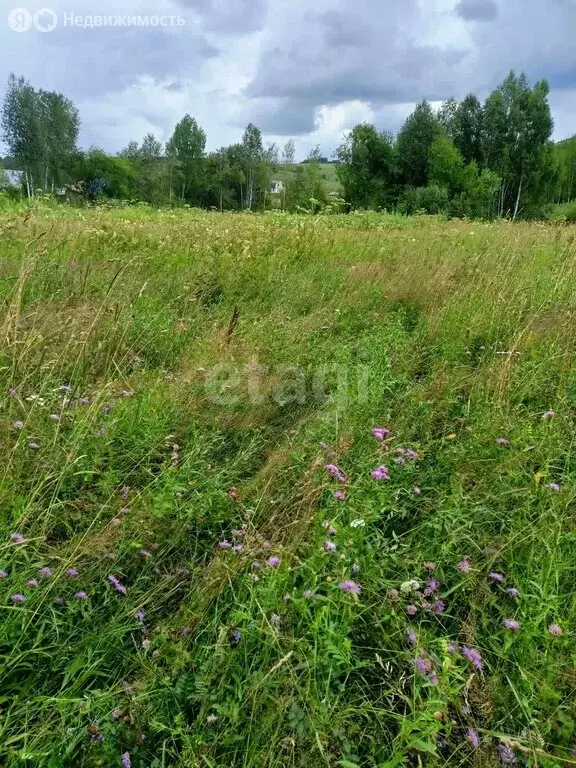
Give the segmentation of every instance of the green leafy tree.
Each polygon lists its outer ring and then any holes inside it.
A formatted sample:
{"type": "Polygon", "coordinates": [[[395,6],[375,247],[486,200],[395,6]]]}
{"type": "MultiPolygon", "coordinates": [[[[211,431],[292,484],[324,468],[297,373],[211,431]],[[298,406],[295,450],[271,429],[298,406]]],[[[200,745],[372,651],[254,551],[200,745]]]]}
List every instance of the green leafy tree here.
{"type": "Polygon", "coordinates": [[[262,170],[261,166],[264,159],[264,154],[261,131],[252,123],[249,123],[244,132],[242,139],[242,145],[243,163],[246,180],[246,189],[245,206],[248,210],[252,209],[254,201],[256,198],[258,180],[262,170]]]}
{"type": "Polygon", "coordinates": [[[464,161],[461,153],[451,138],[443,136],[434,140],[430,148],[429,157],[429,180],[431,184],[446,188],[451,195],[458,193],[462,190],[464,178],[464,161]]]}
{"type": "Polygon", "coordinates": [[[367,124],[359,124],[352,129],[341,146],[335,151],[338,162],[337,175],[343,187],[345,200],[355,207],[371,208],[387,207],[395,201],[395,186],[394,167],[395,155],[391,135],[378,132],[374,126],[367,124]]]}
{"type": "Polygon", "coordinates": [[[195,205],[200,205],[202,201],[202,193],[204,182],[204,175],[206,134],[198,125],[195,119],[187,114],[176,126],[173,134],[166,146],[166,155],[169,160],[170,176],[172,180],[170,184],[170,191],[174,183],[178,187],[181,199],[195,205]]]}
{"type": "Polygon", "coordinates": [[[295,161],[295,143],[293,139],[289,139],[285,144],[282,151],[282,163],[287,164],[293,164],[295,161]]]}
{"type": "Polygon", "coordinates": [[[429,157],[431,145],[442,133],[442,125],[428,102],[423,101],[406,120],[397,137],[396,145],[397,163],[400,181],[403,185],[417,187],[425,187],[428,183],[429,157]]]}

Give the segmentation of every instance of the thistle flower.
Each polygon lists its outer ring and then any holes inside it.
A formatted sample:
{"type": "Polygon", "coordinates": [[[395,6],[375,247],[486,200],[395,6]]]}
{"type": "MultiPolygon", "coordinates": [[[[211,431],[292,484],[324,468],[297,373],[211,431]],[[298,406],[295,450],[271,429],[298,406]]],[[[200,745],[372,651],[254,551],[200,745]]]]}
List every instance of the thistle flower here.
{"type": "Polygon", "coordinates": [[[144,619],[145,617],[144,612],[142,609],[138,609],[135,614],[135,616],[139,624],[143,625],[144,623],[144,619]]]}
{"type": "Polygon", "coordinates": [[[337,532],[336,528],[332,525],[330,525],[327,529],[327,531],[328,535],[332,537],[336,536],[337,532]]]}
{"type": "Polygon", "coordinates": [[[435,579],[429,579],[426,583],[427,585],[424,591],[424,596],[430,596],[438,590],[440,586],[440,582],[435,579]]]}
{"type": "Polygon", "coordinates": [[[34,588],[38,586],[38,582],[36,579],[32,578],[27,581],[27,585],[32,588],[34,588]]]}
{"type": "Polygon", "coordinates": [[[85,406],[89,404],[89,398],[85,397],[81,397],[77,399],[77,402],[81,405],[85,406]]]}
{"type": "Polygon", "coordinates": [[[474,728],[470,727],[467,730],[467,738],[469,743],[473,749],[477,749],[479,745],[479,737],[477,732],[474,728]]]}
{"type": "Polygon", "coordinates": [[[25,537],[21,534],[17,533],[12,533],[14,534],[10,534],[10,538],[13,543],[20,544],[25,542],[26,541],[25,537]]]}
{"type": "Polygon", "coordinates": [[[399,591],[395,589],[392,589],[388,590],[387,595],[388,599],[394,602],[398,599],[399,595],[399,591]]]}
{"type": "Polygon", "coordinates": [[[24,422],[20,420],[17,420],[12,423],[12,428],[15,430],[22,430],[24,427],[24,422]]]}
{"type": "Polygon", "coordinates": [[[505,744],[500,744],[497,749],[498,749],[499,759],[503,765],[514,765],[517,761],[516,755],[513,749],[509,746],[505,744]]]}
{"type": "Polygon", "coordinates": [[[121,762],[122,768],[131,768],[131,760],[130,755],[127,751],[122,755],[121,762]]]}
{"type": "Polygon", "coordinates": [[[372,470],[370,474],[373,478],[380,481],[385,480],[389,480],[389,471],[387,467],[382,465],[372,470]]]}
{"type": "Polygon", "coordinates": [[[465,574],[469,573],[471,569],[471,565],[469,560],[468,558],[464,558],[458,563],[457,567],[460,572],[465,574]]]}
{"type": "Polygon", "coordinates": [[[142,549],[137,553],[142,557],[142,558],[147,559],[152,557],[152,552],[151,554],[148,550],[142,549]]]}
{"type": "Polygon", "coordinates": [[[339,583],[339,587],[342,591],[350,593],[359,594],[361,591],[361,586],[357,583],[351,580],[344,580],[339,583]]]}
{"type": "Polygon", "coordinates": [[[313,594],[312,590],[306,590],[303,592],[303,596],[306,600],[307,599],[311,598],[313,594]]]}
{"type": "Polygon", "coordinates": [[[423,563],[423,569],[426,571],[434,571],[436,568],[436,564],[432,562],[427,562],[423,563]]]}
{"type": "Polygon", "coordinates": [[[326,467],[327,471],[334,477],[342,484],[347,484],[347,479],[346,477],[337,465],[333,464],[327,464],[326,467]]]}
{"type": "Polygon", "coordinates": [[[521,597],[521,593],[518,589],[514,587],[511,587],[506,589],[506,593],[511,596],[515,598],[519,598],[521,597]]]}
{"type": "Polygon", "coordinates": [[[506,618],[502,621],[505,628],[511,631],[518,631],[521,627],[521,623],[514,619],[506,618]]]}
{"type": "Polygon", "coordinates": [[[38,573],[40,577],[47,578],[51,577],[53,573],[51,568],[47,567],[42,567],[44,568],[39,569],[38,573]]]}
{"type": "Polygon", "coordinates": [[[563,630],[560,626],[560,625],[554,623],[549,625],[548,630],[550,634],[557,637],[563,635],[563,630]]]}
{"type": "Polygon", "coordinates": [[[544,487],[546,487],[555,492],[559,492],[561,490],[561,486],[557,483],[553,482],[549,483],[544,487]]]}
{"type": "Polygon", "coordinates": [[[79,600],[84,600],[88,599],[88,594],[84,591],[80,591],[75,593],[74,597],[79,600]]]}
{"type": "Polygon", "coordinates": [[[108,575],[108,579],[110,582],[119,593],[126,595],[127,591],[126,587],[121,583],[117,577],[113,575],[108,575]]]}
{"type": "Polygon", "coordinates": [[[505,579],[505,578],[504,574],[497,572],[490,572],[488,575],[489,579],[495,582],[497,582],[502,583],[505,579]]]}
{"type": "Polygon", "coordinates": [[[480,654],[477,650],[467,647],[463,647],[462,652],[463,656],[474,666],[479,670],[483,670],[483,661],[480,654]]]}
{"type": "Polygon", "coordinates": [[[434,613],[439,615],[444,613],[446,609],[446,605],[444,601],[442,600],[438,600],[432,605],[431,610],[434,613]]]}
{"type": "Polygon", "coordinates": [[[76,578],[79,574],[79,572],[74,568],[68,568],[66,571],[66,575],[71,578],[76,578]]]}
{"type": "Polygon", "coordinates": [[[235,544],[232,548],[234,552],[239,553],[241,553],[243,550],[243,545],[241,544],[235,544]]]}
{"type": "Polygon", "coordinates": [[[449,654],[452,655],[456,655],[459,651],[460,649],[458,644],[454,642],[450,642],[452,643],[449,643],[447,649],[449,654]]]}
{"type": "Polygon", "coordinates": [[[237,645],[238,644],[239,644],[242,638],[241,632],[237,629],[233,629],[235,630],[231,630],[230,634],[232,642],[237,645]]]}
{"type": "Polygon", "coordinates": [[[325,541],[323,545],[324,550],[329,553],[333,553],[337,551],[337,546],[334,542],[330,541],[325,541]]]}
{"type": "Polygon", "coordinates": [[[0,569],[0,580],[7,578],[7,574],[8,575],[6,571],[2,569],[0,569]]]}
{"type": "Polygon", "coordinates": [[[25,602],[26,598],[23,594],[17,593],[18,594],[13,594],[10,598],[15,604],[19,604],[25,602]]]}
{"type": "Polygon", "coordinates": [[[503,437],[500,437],[496,439],[496,443],[500,446],[507,446],[509,445],[509,441],[507,438],[503,437]]]}
{"type": "Polygon", "coordinates": [[[416,605],[408,605],[406,608],[406,612],[409,616],[413,616],[416,615],[417,611],[418,610],[416,605]]]}
{"type": "Polygon", "coordinates": [[[345,501],[346,497],[345,491],[341,490],[336,490],[334,494],[334,498],[339,501],[345,501]]]}
{"type": "Polygon", "coordinates": [[[415,666],[418,671],[424,674],[429,674],[432,670],[432,665],[430,661],[421,657],[415,658],[415,666]]]}
{"type": "Polygon", "coordinates": [[[555,411],[551,410],[547,410],[549,411],[544,412],[542,416],[543,421],[544,420],[548,420],[554,418],[556,415],[555,411]]]}
{"type": "Polygon", "coordinates": [[[372,435],[379,441],[383,441],[390,433],[390,430],[386,428],[374,427],[371,431],[372,435]]]}
{"type": "Polygon", "coordinates": [[[257,561],[254,561],[251,566],[254,569],[261,569],[262,567],[261,563],[257,561]]]}
{"type": "Polygon", "coordinates": [[[275,556],[272,556],[266,560],[266,564],[271,567],[278,567],[281,561],[279,557],[275,556]]]}
{"type": "Polygon", "coordinates": [[[417,644],[417,640],[418,640],[416,632],[412,629],[407,630],[407,641],[409,645],[413,646],[417,644]]]}
{"type": "Polygon", "coordinates": [[[357,575],[360,571],[360,567],[358,563],[356,562],[351,566],[351,570],[354,575],[357,575]]]}
{"type": "Polygon", "coordinates": [[[232,549],[233,544],[226,540],[222,540],[218,544],[219,549],[224,550],[232,549]]]}

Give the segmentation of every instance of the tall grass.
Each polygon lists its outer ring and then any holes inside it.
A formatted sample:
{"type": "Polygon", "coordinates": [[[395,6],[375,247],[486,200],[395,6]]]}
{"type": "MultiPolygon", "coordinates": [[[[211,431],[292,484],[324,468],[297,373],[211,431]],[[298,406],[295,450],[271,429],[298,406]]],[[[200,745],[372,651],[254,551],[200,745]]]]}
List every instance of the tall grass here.
{"type": "Polygon", "coordinates": [[[170,766],[268,768],[299,767],[490,766],[507,759],[526,765],[553,766],[573,763],[576,605],[573,439],[576,413],[575,238],[571,227],[450,222],[369,214],[311,218],[119,209],[87,211],[39,207],[0,216],[1,369],[0,694],[0,764],[8,766],[170,766]],[[347,478],[341,483],[325,467],[334,463],[347,478]]]}

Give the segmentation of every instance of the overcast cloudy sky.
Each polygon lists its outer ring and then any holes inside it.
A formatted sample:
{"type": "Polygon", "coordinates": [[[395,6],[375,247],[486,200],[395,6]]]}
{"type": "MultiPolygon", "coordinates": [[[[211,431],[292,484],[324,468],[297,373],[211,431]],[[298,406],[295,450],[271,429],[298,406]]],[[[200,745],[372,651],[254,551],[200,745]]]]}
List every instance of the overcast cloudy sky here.
{"type": "Polygon", "coordinates": [[[339,144],[344,131],[360,121],[374,122],[379,128],[396,131],[416,102],[425,98],[435,102],[472,91],[484,97],[512,68],[525,71],[532,82],[544,76],[550,80],[556,139],[576,134],[576,0],[267,0],[20,0],[4,0],[0,14],[0,79],[4,83],[11,71],[28,78],[36,86],[65,93],[78,105],[82,122],[81,145],[96,144],[114,152],[150,131],[166,142],[177,120],[189,111],[207,131],[209,149],[238,140],[247,121],[257,122],[268,141],[282,142],[294,136],[300,157],[317,143],[327,155],[339,144]],[[184,26],[145,28],[80,28],[63,25],[63,14],[181,15],[184,26]],[[7,14],[16,7],[24,7],[33,13],[47,7],[58,13],[59,25],[46,34],[33,28],[21,33],[10,30],[7,14]]]}

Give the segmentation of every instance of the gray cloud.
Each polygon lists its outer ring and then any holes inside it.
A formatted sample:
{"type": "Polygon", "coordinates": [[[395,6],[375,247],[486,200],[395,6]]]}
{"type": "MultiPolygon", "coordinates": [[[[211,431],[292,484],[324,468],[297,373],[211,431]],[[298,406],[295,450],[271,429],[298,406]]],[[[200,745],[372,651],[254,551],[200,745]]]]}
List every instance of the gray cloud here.
{"type": "Polygon", "coordinates": [[[233,34],[244,33],[260,29],[265,25],[267,12],[266,0],[176,0],[182,8],[191,9],[198,14],[203,24],[207,30],[225,34],[233,34]]]}
{"type": "Polygon", "coordinates": [[[467,21],[494,21],[498,15],[498,7],[495,0],[460,0],[457,5],[455,10],[458,16],[467,21]]]}

